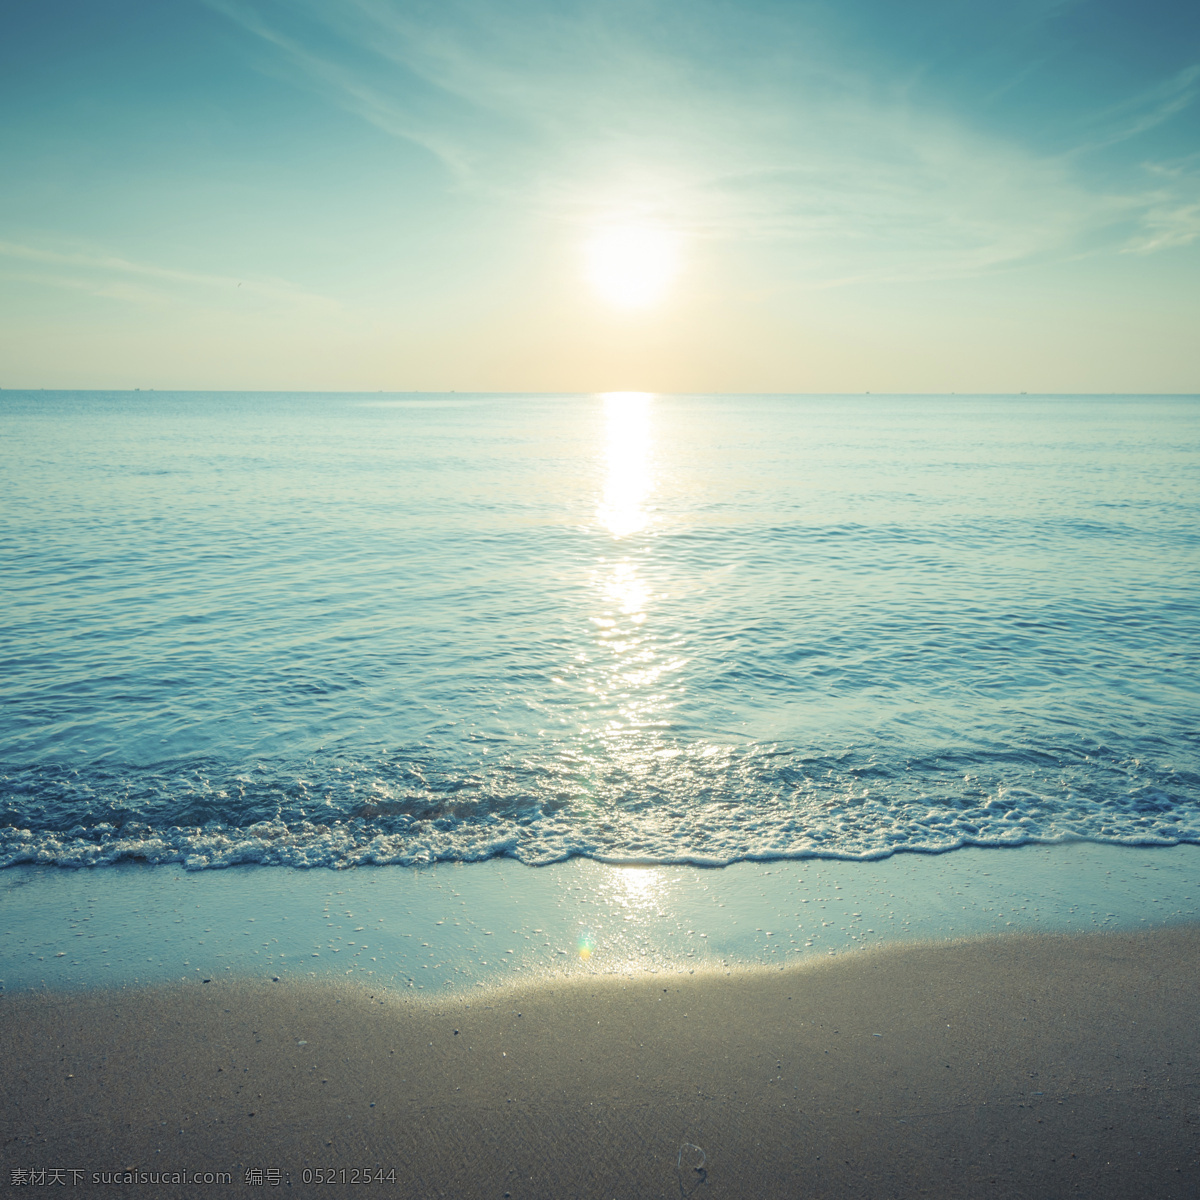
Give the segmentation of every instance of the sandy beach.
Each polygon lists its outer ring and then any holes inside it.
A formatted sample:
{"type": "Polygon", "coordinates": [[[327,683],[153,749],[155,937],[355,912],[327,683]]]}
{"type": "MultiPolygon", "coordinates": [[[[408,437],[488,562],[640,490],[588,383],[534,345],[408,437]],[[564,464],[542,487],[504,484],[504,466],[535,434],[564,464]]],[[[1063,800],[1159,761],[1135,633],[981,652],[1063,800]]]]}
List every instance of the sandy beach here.
{"type": "Polygon", "coordinates": [[[788,968],[579,978],[427,1001],[355,984],[211,980],[156,988],[4,995],[0,1037],[5,1179],[94,1187],[118,1180],[178,1178],[173,1194],[281,1187],[322,1186],[326,1194],[471,1197],[884,1196],[1194,1196],[1200,1105],[1197,1023],[1200,927],[1188,925],[1145,932],[1062,937],[1025,935],[869,950],[788,968]]]}

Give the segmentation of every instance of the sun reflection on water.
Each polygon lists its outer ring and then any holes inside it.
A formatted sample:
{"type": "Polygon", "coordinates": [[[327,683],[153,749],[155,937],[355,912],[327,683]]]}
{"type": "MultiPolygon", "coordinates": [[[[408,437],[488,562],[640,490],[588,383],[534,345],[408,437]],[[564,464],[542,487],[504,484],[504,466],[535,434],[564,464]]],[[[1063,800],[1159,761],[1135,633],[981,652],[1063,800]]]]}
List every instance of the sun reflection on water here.
{"type": "MultiPolygon", "coordinates": [[[[670,595],[661,589],[662,569],[654,536],[629,537],[650,531],[654,518],[652,501],[655,490],[652,397],[643,393],[613,393],[600,398],[604,418],[598,457],[604,470],[593,529],[597,553],[590,566],[586,618],[591,633],[578,651],[572,672],[588,692],[581,713],[578,761],[584,782],[579,801],[606,830],[623,823],[626,812],[654,804],[668,789],[667,777],[677,772],[668,741],[669,712],[676,704],[685,657],[681,654],[683,635],[663,621],[662,605],[670,595]]],[[[632,869],[628,877],[631,898],[645,890],[644,904],[653,904],[648,892],[655,884],[654,873],[632,869]]],[[[586,962],[596,948],[580,945],[581,956],[586,962]]],[[[605,951],[606,962],[614,954],[611,944],[605,951]]]]}
{"type": "Polygon", "coordinates": [[[637,392],[616,392],[603,395],[606,433],[606,480],[598,512],[599,520],[614,537],[620,538],[646,529],[650,518],[643,505],[652,488],[651,463],[651,394],[637,392]]]}
{"type": "Polygon", "coordinates": [[[601,561],[596,572],[594,586],[603,606],[590,618],[600,654],[593,659],[589,689],[606,712],[598,730],[608,743],[609,755],[616,754],[620,742],[619,762],[623,770],[637,776],[647,770],[650,747],[644,737],[630,738],[638,731],[644,734],[660,722],[667,703],[665,676],[684,665],[677,655],[664,653],[662,631],[648,622],[654,595],[639,573],[639,563],[627,560],[601,561]]]}
{"type": "MultiPolygon", "coordinates": [[[[595,721],[585,731],[603,742],[603,759],[635,790],[644,785],[661,750],[657,732],[670,705],[668,678],[683,665],[671,637],[651,619],[656,597],[650,582],[653,577],[653,541],[641,538],[616,558],[605,552],[596,563],[591,581],[595,605],[589,618],[594,630],[594,651],[583,655],[595,721]]],[[[646,393],[624,392],[603,394],[605,478],[597,509],[598,524],[615,540],[648,529],[653,518],[649,501],[654,491],[653,458],[652,396],[646,393]]]]}
{"type": "Polygon", "coordinates": [[[603,592],[615,603],[621,614],[626,615],[633,624],[641,624],[646,618],[645,610],[649,597],[649,591],[645,583],[638,577],[635,566],[627,561],[615,564],[610,575],[603,582],[603,592]]]}
{"type": "Polygon", "coordinates": [[[621,888],[621,899],[631,906],[644,907],[653,903],[660,897],[663,881],[663,872],[659,868],[621,867],[614,875],[614,880],[621,888]]]}

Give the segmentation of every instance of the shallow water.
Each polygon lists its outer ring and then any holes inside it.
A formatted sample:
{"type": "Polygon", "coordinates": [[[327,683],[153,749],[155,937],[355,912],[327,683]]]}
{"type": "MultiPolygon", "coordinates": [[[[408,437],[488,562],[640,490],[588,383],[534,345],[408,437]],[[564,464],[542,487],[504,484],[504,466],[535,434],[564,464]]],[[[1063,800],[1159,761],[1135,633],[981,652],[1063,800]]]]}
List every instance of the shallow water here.
{"type": "Polygon", "coordinates": [[[252,862],[300,866],[459,861],[506,855],[539,864],[582,855],[614,862],[708,863],[814,855],[847,858],[1079,838],[1126,844],[1200,843],[1200,629],[1195,592],[1200,540],[1200,406],[1194,398],[559,397],[1,393],[0,862],[93,865],[136,859],[198,868],[252,862]]]}
{"type": "Polygon", "coordinates": [[[366,867],[335,873],[249,865],[218,872],[126,863],[100,872],[24,866],[0,874],[0,989],[118,987],[176,981],[338,979],[424,996],[582,974],[694,973],[785,966],[874,947],[1005,934],[1071,934],[1139,930],[1200,921],[1200,848],[1188,845],[1142,849],[1079,842],[1002,850],[969,848],[950,855],[899,854],[875,862],[818,860],[736,864],[724,868],[611,866],[580,858],[538,869],[503,858],[480,864],[447,863],[423,868],[366,867]]]}

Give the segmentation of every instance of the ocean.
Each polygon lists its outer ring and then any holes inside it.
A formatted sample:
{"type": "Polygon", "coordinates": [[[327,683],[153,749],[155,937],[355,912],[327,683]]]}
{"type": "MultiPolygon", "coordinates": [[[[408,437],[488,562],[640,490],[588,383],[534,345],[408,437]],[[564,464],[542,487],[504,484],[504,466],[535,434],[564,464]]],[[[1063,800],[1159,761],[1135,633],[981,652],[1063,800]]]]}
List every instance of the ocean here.
{"type": "Polygon", "coordinates": [[[1079,841],[1143,847],[1200,843],[1200,404],[1195,397],[252,394],[0,391],[0,865],[176,864],[190,872],[252,863],[298,868],[516,860],[537,866],[581,857],[611,864],[719,866],[752,860],[875,860],[902,853],[1079,841]]]}

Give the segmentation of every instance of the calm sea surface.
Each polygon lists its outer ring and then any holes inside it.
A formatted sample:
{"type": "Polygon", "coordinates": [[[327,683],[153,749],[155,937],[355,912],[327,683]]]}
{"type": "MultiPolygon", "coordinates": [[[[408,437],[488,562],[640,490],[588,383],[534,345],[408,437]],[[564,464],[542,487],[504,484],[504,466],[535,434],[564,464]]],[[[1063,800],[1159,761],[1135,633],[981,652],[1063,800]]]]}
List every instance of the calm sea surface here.
{"type": "Polygon", "coordinates": [[[2,392],[0,415],[0,861],[97,865],[131,858],[209,868],[247,861],[310,866],[514,857],[537,864],[581,854],[616,862],[726,863],[745,858],[844,856],[1081,838],[1126,843],[1200,842],[1200,401],[1190,398],[611,396],[560,397],[2,392]]]}

